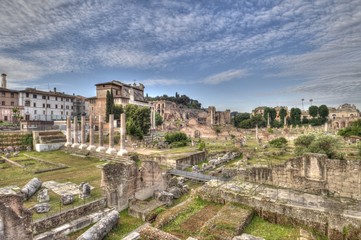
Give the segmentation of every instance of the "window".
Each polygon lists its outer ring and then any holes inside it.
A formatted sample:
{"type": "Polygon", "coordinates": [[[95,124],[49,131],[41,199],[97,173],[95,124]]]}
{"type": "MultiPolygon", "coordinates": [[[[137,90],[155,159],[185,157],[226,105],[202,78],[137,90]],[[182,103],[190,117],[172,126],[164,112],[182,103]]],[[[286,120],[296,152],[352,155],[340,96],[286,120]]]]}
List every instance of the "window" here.
{"type": "Polygon", "coordinates": [[[37,110],[34,110],[34,114],[37,114],[37,110]]]}
{"type": "Polygon", "coordinates": [[[4,116],[4,121],[8,121],[8,116],[4,116]]]}
{"type": "Polygon", "coordinates": [[[11,102],[11,106],[14,106],[14,102],[11,102]]]}
{"type": "Polygon", "coordinates": [[[61,105],[61,109],[63,109],[63,105],[61,105]]]}
{"type": "Polygon", "coordinates": [[[46,98],[45,94],[43,97],[42,95],[42,99],[46,99],[46,98]]]}
{"type": "Polygon", "coordinates": [[[28,98],[29,97],[29,93],[26,93],[26,97],[28,98]]]}
{"type": "Polygon", "coordinates": [[[50,98],[50,96],[47,96],[48,101],[50,98]]]}
{"type": "Polygon", "coordinates": [[[55,98],[56,102],[58,99],[56,96],[55,98]]]}
{"type": "Polygon", "coordinates": [[[43,109],[43,115],[47,114],[46,113],[45,109],[44,111],[43,109]]]}
{"type": "Polygon", "coordinates": [[[69,100],[70,99],[66,98],[66,102],[69,102],[69,100]]]}
{"type": "Polygon", "coordinates": [[[63,101],[63,97],[61,97],[61,101],[63,101]]]}
{"type": "Polygon", "coordinates": [[[69,109],[69,106],[67,104],[66,109],[69,109]]]}
{"type": "Polygon", "coordinates": [[[33,94],[33,98],[36,99],[37,98],[37,94],[33,94]]]}
{"type": "Polygon", "coordinates": [[[50,108],[51,107],[50,104],[47,104],[47,108],[50,108]]]}
{"type": "Polygon", "coordinates": [[[30,107],[31,103],[29,100],[26,100],[25,102],[25,106],[28,107],[30,107]]]}
{"type": "Polygon", "coordinates": [[[51,115],[53,115],[53,111],[51,111],[51,115]]]}
{"type": "Polygon", "coordinates": [[[5,105],[5,101],[2,101],[2,105],[5,105]]]}
{"type": "Polygon", "coordinates": [[[33,106],[34,107],[36,107],[36,103],[34,101],[33,106]]]}
{"type": "Polygon", "coordinates": [[[43,103],[43,108],[45,108],[45,103],[43,103]]]}
{"type": "Polygon", "coordinates": [[[63,115],[63,111],[61,111],[61,115],[63,115]]]}
{"type": "Polygon", "coordinates": [[[14,98],[14,93],[11,93],[11,98],[14,98]]]}
{"type": "Polygon", "coordinates": [[[71,106],[72,111],[73,110],[73,106],[71,106]]]}
{"type": "Polygon", "coordinates": [[[58,105],[56,103],[55,108],[58,108],[58,105]]]}
{"type": "Polygon", "coordinates": [[[68,112],[66,112],[66,115],[68,115],[68,112]]]}

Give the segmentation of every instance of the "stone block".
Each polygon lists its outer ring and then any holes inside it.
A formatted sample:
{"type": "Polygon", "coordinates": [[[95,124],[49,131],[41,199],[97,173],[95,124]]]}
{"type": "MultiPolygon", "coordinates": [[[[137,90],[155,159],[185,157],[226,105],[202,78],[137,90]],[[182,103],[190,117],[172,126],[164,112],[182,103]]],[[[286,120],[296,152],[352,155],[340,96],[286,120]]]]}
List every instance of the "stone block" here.
{"type": "Polygon", "coordinates": [[[39,203],[41,204],[36,204],[34,207],[36,212],[39,213],[45,213],[50,211],[50,204],[48,203],[39,203]]]}

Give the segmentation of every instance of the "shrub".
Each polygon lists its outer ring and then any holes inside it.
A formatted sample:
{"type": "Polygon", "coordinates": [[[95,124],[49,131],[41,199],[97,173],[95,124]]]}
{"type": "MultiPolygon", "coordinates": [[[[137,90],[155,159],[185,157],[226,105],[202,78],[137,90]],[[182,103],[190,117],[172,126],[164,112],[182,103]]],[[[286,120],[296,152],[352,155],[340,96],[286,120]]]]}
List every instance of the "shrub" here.
{"type": "Polygon", "coordinates": [[[340,143],[339,139],[337,137],[322,135],[316,137],[315,135],[302,135],[296,139],[294,143],[296,148],[295,149],[295,154],[299,156],[306,152],[317,153],[325,154],[330,158],[340,157],[340,155],[337,155],[337,148],[340,143]]]}
{"type": "Polygon", "coordinates": [[[280,137],[270,141],[269,143],[272,147],[281,148],[286,146],[287,145],[287,141],[284,137],[280,137]]]}
{"type": "Polygon", "coordinates": [[[198,147],[198,150],[203,151],[206,147],[206,145],[204,141],[200,140],[197,147],[198,147]]]}
{"type": "Polygon", "coordinates": [[[167,133],[165,136],[165,141],[168,143],[170,148],[181,147],[186,146],[189,141],[190,141],[185,133],[179,132],[176,132],[172,133],[167,133]]]}

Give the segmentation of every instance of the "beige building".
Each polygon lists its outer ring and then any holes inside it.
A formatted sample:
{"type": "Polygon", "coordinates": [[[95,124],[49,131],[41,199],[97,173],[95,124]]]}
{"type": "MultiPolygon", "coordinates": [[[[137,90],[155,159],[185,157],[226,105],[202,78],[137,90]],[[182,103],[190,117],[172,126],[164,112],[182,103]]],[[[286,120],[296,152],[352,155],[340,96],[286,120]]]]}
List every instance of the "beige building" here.
{"type": "Polygon", "coordinates": [[[105,116],[106,108],[106,96],[108,91],[113,93],[114,100],[114,105],[120,105],[125,106],[129,104],[134,104],[134,105],[150,107],[150,104],[145,100],[144,95],[144,85],[142,84],[137,85],[125,84],[119,81],[113,80],[114,81],[101,83],[96,84],[96,96],[86,99],[89,105],[89,114],[96,116],[105,116]]]}
{"type": "Polygon", "coordinates": [[[13,109],[17,107],[20,111],[20,115],[22,114],[23,108],[19,106],[19,92],[15,90],[13,90],[7,89],[7,81],[6,79],[7,75],[3,73],[1,76],[2,78],[0,90],[0,121],[5,121],[12,122],[15,120],[13,114],[13,109]]]}
{"type": "Polygon", "coordinates": [[[346,103],[336,108],[330,107],[329,109],[329,113],[328,117],[331,122],[331,123],[332,128],[338,129],[340,128],[347,127],[353,122],[361,118],[360,113],[360,112],[356,107],[354,104],[350,104],[346,103]]]}

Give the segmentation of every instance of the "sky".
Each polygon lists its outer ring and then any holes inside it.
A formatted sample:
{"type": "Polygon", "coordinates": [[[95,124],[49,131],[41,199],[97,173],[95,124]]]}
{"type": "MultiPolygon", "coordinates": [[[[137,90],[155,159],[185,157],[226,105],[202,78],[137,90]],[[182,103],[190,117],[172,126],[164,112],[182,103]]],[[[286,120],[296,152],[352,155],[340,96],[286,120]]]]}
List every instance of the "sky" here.
{"type": "Polygon", "coordinates": [[[263,0],[185,1],[138,0],[130,1],[108,0],[49,0],[45,1],[9,0],[0,0],[0,72],[7,74],[8,89],[21,89],[29,87],[46,90],[56,87],[58,91],[90,97],[95,96],[95,84],[115,80],[127,83],[143,83],[148,96],[184,94],[201,102],[203,107],[214,106],[219,110],[231,109],[231,111],[248,112],[259,106],[274,106],[302,107],[302,98],[305,110],[312,104],[317,105],[337,106],[346,103],[353,103],[361,110],[361,0],[263,0]]]}

